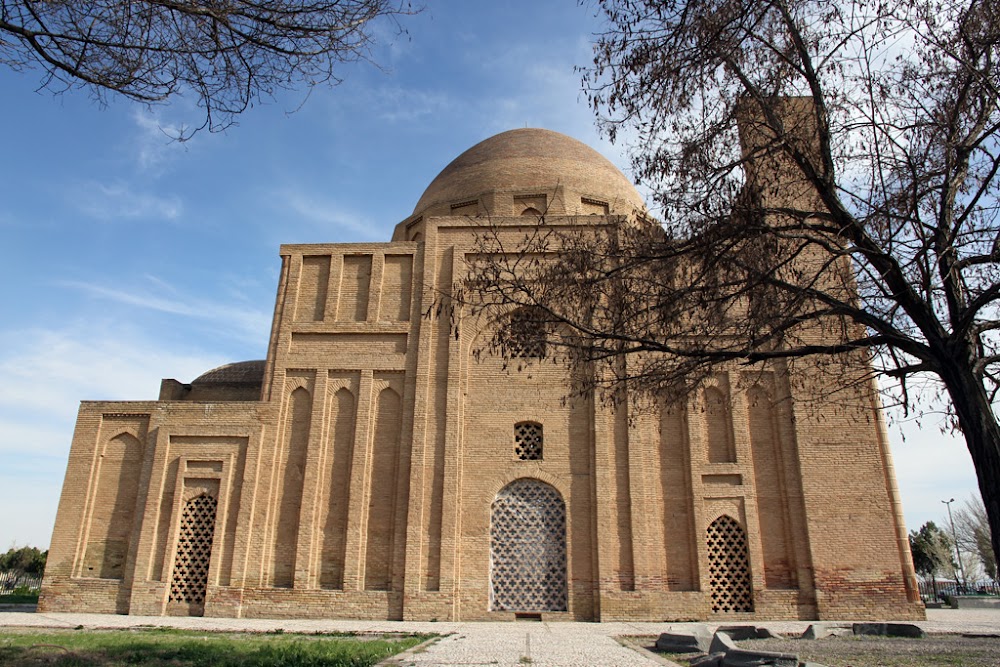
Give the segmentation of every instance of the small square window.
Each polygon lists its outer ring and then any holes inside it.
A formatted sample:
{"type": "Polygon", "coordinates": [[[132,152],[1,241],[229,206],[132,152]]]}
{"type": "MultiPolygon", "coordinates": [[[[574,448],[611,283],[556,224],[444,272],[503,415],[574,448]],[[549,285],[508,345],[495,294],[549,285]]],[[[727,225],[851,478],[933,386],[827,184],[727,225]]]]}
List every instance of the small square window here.
{"type": "Polygon", "coordinates": [[[542,425],[534,422],[522,422],[515,425],[515,456],[520,460],[542,460],[543,436],[542,425]]]}
{"type": "Polygon", "coordinates": [[[546,354],[546,333],[544,323],[533,317],[531,312],[522,308],[512,313],[510,317],[509,332],[507,350],[511,358],[544,358],[546,354]]]}

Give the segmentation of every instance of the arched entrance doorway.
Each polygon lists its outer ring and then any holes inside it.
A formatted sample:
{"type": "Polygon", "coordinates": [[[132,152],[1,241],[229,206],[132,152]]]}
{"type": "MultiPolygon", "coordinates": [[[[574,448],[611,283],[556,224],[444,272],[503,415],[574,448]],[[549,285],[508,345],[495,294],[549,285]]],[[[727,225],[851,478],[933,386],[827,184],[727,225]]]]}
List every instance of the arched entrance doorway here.
{"type": "Polygon", "coordinates": [[[491,525],[490,610],[495,611],[566,611],[568,595],[566,557],[566,508],[562,497],[554,487],[538,480],[525,478],[514,481],[499,491],[492,505],[491,525]]]}

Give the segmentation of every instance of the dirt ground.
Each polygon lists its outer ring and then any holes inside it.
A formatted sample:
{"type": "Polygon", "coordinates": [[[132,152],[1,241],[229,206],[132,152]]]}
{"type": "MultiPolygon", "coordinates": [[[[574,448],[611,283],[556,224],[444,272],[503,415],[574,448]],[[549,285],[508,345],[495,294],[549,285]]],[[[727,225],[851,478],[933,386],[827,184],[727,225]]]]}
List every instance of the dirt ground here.
{"type": "MultiPolygon", "coordinates": [[[[993,637],[968,637],[960,635],[931,635],[922,639],[910,639],[861,636],[833,637],[817,640],[808,640],[788,638],[738,641],[739,648],[797,654],[801,662],[814,662],[831,667],[1000,667],[1000,634],[993,637]]],[[[662,653],[663,657],[682,665],[701,654],[676,654],[662,653]]],[[[643,645],[654,651],[655,637],[643,645]]]]}

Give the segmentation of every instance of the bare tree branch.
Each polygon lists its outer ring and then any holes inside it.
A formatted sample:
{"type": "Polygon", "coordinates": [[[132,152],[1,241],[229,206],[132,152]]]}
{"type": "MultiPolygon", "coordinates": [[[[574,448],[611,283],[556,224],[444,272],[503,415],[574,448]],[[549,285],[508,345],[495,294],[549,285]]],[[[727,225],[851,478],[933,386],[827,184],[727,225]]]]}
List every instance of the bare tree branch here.
{"type": "Polygon", "coordinates": [[[44,73],[42,86],[58,92],[83,86],[102,103],[110,93],[143,103],[156,103],[192,91],[205,115],[200,125],[178,138],[205,127],[212,131],[226,128],[253,103],[267,99],[281,89],[340,83],[340,65],[369,59],[376,19],[393,21],[412,10],[408,0],[331,0],[320,2],[289,0],[234,0],[225,2],[184,0],[3,0],[0,4],[0,64],[19,70],[39,67],[44,73]]]}
{"type": "Polygon", "coordinates": [[[515,240],[501,224],[484,234],[468,280],[458,290],[466,308],[485,317],[501,349],[517,339],[496,313],[523,306],[545,327],[561,359],[582,369],[600,365],[602,372],[576,373],[578,393],[600,389],[613,397],[684,393],[733,363],[760,369],[808,357],[813,367],[853,384],[869,376],[849,370],[866,360],[891,383],[903,408],[918,411],[921,401],[944,397],[953,425],[964,434],[976,468],[996,551],[1000,554],[1000,426],[992,403],[1000,388],[1000,101],[1000,10],[996,3],[967,0],[855,0],[833,3],[816,0],[599,0],[609,26],[596,40],[593,66],[582,74],[601,128],[613,141],[627,136],[636,177],[651,189],[662,225],[629,220],[580,233],[557,225],[515,240]]]}

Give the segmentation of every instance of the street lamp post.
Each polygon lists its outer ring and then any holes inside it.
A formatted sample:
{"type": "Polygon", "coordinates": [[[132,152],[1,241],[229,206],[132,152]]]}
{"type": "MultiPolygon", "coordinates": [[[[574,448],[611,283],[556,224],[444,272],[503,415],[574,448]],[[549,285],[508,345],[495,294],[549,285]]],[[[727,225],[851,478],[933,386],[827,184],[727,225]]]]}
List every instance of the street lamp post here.
{"type": "Polygon", "coordinates": [[[958,540],[951,509],[951,504],[956,499],[952,498],[948,501],[942,500],[941,502],[947,506],[950,524],[952,531],[952,537],[954,542],[957,562],[962,581],[962,589],[964,592],[967,588],[967,582],[962,562],[958,544],[958,540]]]}

